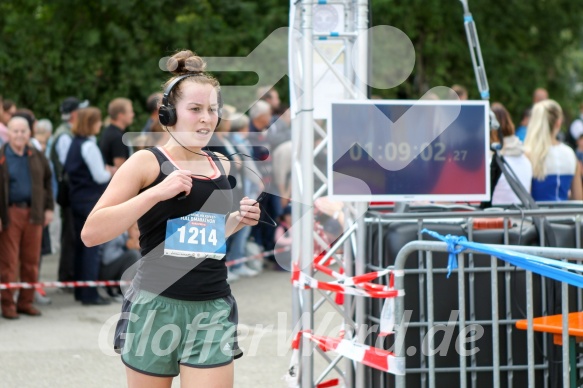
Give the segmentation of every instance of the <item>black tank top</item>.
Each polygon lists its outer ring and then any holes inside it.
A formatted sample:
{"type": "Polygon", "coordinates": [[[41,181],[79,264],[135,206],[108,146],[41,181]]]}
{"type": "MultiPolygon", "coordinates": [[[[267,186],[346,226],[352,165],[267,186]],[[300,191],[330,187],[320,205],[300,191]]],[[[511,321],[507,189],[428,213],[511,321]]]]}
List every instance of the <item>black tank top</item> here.
{"type": "MultiPolygon", "coordinates": [[[[189,195],[182,199],[174,198],[157,203],[137,221],[140,232],[140,244],[142,257],[133,282],[134,289],[141,289],[174,299],[198,301],[215,299],[229,295],[231,291],[227,281],[227,270],[224,258],[220,260],[173,257],[164,255],[164,248],[167,220],[188,215],[199,210],[226,215],[232,211],[233,203],[231,188],[221,162],[212,152],[207,152],[221,174],[214,179],[192,178],[193,185],[189,195]]],[[[160,166],[160,173],[153,183],[139,192],[145,191],[163,181],[167,175],[178,168],[157,148],[150,148],[149,150],[155,155],[160,166]]]]}

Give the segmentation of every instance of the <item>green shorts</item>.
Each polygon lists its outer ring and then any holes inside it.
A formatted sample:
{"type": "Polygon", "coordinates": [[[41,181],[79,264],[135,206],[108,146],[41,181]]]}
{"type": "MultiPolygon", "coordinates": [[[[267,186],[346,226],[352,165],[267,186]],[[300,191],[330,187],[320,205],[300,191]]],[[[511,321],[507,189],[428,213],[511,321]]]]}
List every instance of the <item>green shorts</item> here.
{"type": "Polygon", "coordinates": [[[125,300],[122,309],[122,316],[116,330],[115,346],[121,351],[122,360],[127,367],[142,373],[155,376],[178,376],[180,365],[201,368],[210,368],[226,365],[243,355],[238,346],[236,333],[238,316],[236,302],[232,295],[208,301],[183,301],[157,295],[141,290],[133,301],[125,300]]]}

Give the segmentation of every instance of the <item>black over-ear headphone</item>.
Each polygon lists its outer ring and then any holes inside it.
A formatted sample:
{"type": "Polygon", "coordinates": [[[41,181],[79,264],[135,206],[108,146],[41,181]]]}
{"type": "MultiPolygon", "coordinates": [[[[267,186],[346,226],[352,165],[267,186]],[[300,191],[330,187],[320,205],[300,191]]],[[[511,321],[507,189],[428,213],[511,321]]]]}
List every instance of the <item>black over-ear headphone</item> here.
{"type": "MultiPolygon", "coordinates": [[[[159,109],[159,121],[161,125],[166,126],[172,126],[176,124],[177,119],[176,108],[169,104],[168,98],[174,87],[181,81],[186,78],[194,76],[199,76],[204,73],[188,73],[190,74],[185,74],[174,79],[165,89],[163,94],[162,103],[159,109]]],[[[217,127],[221,120],[223,104],[222,97],[219,89],[217,97],[218,101],[218,118],[217,127]]]]}

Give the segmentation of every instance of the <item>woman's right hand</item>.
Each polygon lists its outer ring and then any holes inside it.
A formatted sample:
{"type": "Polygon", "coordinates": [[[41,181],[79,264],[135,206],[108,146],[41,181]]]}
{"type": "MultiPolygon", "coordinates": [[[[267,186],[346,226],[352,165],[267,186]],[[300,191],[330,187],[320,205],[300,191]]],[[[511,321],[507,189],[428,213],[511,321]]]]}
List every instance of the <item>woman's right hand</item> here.
{"type": "Polygon", "coordinates": [[[173,198],[182,193],[189,195],[192,185],[191,171],[187,170],[175,170],[170,174],[159,184],[152,188],[158,195],[160,201],[162,201],[173,198]]]}

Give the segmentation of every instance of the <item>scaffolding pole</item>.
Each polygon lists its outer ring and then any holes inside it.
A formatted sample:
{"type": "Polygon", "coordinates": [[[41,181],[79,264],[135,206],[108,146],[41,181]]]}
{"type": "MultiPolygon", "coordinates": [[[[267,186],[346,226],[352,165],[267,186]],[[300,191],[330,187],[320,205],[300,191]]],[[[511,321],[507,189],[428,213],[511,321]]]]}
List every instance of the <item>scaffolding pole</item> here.
{"type": "MultiPolygon", "coordinates": [[[[312,88],[313,82],[313,30],[312,26],[313,20],[313,2],[305,0],[302,3],[301,23],[302,39],[303,76],[301,84],[303,91],[301,98],[301,110],[298,118],[301,124],[302,144],[300,151],[300,159],[302,179],[300,190],[302,212],[303,216],[300,220],[300,256],[301,270],[312,276],[313,238],[312,233],[306,233],[313,230],[313,196],[314,192],[313,181],[313,98],[312,88]]],[[[313,387],[313,355],[311,351],[312,345],[308,339],[303,337],[301,348],[301,387],[313,387]]],[[[300,289],[302,303],[301,330],[313,330],[313,289],[300,289]]]]}
{"type": "MultiPolygon", "coordinates": [[[[357,65],[356,72],[359,76],[354,78],[357,88],[361,95],[367,96],[368,88],[368,79],[361,79],[368,74],[368,29],[369,25],[368,12],[368,0],[358,0],[357,5],[357,31],[359,38],[357,65]]],[[[366,273],[366,231],[364,215],[368,207],[368,203],[360,202],[354,205],[357,210],[357,214],[362,214],[357,221],[358,226],[357,231],[357,246],[354,263],[355,273],[357,276],[366,273]]],[[[360,327],[357,328],[357,342],[363,344],[365,343],[367,333],[363,329],[363,323],[367,321],[366,313],[365,298],[358,295],[355,299],[355,320],[360,327]]],[[[365,388],[365,366],[358,362],[355,369],[355,388],[365,388]]]]}
{"type": "MultiPolygon", "coordinates": [[[[314,223],[314,200],[321,195],[327,195],[328,177],[314,169],[314,159],[324,147],[314,148],[314,133],[322,137],[324,145],[330,140],[314,120],[314,90],[321,77],[314,83],[314,57],[316,53],[328,67],[327,71],[332,73],[343,88],[343,92],[337,99],[366,98],[368,89],[367,80],[356,76],[358,70],[362,69],[361,74],[368,74],[368,47],[367,39],[369,25],[368,0],[300,0],[291,3],[290,15],[297,15],[299,25],[290,25],[290,29],[299,28],[297,39],[290,52],[290,65],[298,64],[299,70],[290,81],[290,88],[299,88],[300,92],[292,93],[292,136],[293,147],[292,174],[292,219],[294,225],[298,225],[292,246],[292,257],[305,275],[313,276],[314,242],[317,238],[314,223]],[[331,5],[343,7],[344,31],[332,31],[325,33],[314,29],[315,13],[331,5]],[[342,43],[343,47],[333,59],[326,58],[318,49],[316,42],[329,38],[342,43]],[[342,54],[345,64],[342,71],[333,67],[335,62],[342,54]],[[357,39],[359,43],[357,53],[352,50],[357,39]]],[[[300,369],[298,387],[311,388],[326,378],[329,373],[338,373],[341,386],[349,388],[364,388],[366,367],[347,359],[341,362],[336,358],[330,358],[326,354],[314,351],[314,344],[305,337],[301,340],[299,365],[300,369]],[[327,364],[322,373],[315,373],[315,357],[322,357],[327,364]]],[[[345,204],[345,230],[351,227],[350,222],[356,222],[355,232],[341,244],[336,244],[345,251],[340,261],[347,276],[363,274],[366,270],[364,217],[354,218],[351,214],[364,214],[367,203],[355,204],[345,204]]],[[[313,289],[293,288],[292,327],[297,331],[313,331],[315,326],[314,313],[324,303],[335,303],[334,298],[326,297],[315,303],[313,289]]],[[[357,330],[366,322],[365,298],[345,295],[345,304],[333,306],[332,310],[341,316],[346,332],[346,339],[354,339],[363,344],[366,333],[357,330]]],[[[290,30],[290,37],[296,33],[290,30]]],[[[290,17],[290,22],[296,19],[290,17]]]]}

